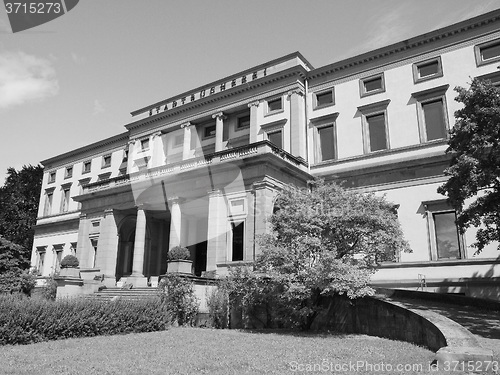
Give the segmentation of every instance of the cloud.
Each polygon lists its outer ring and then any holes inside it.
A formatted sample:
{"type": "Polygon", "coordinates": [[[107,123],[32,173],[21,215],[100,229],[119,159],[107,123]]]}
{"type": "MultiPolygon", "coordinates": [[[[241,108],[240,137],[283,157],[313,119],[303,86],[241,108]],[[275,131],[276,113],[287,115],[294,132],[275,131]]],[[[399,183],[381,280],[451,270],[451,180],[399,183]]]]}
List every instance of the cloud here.
{"type": "Polygon", "coordinates": [[[82,57],[78,55],[74,52],[72,52],[71,55],[72,60],[77,64],[83,64],[85,61],[86,60],[82,57]]]}
{"type": "Polygon", "coordinates": [[[59,87],[55,71],[50,61],[45,59],[41,58],[21,52],[4,52],[0,54],[0,109],[5,109],[16,105],[20,105],[33,100],[39,100],[56,95],[59,91],[59,87]]]}
{"type": "Polygon", "coordinates": [[[103,105],[96,99],[94,101],[94,105],[93,114],[96,115],[100,113],[106,112],[105,111],[105,109],[103,105]]]}

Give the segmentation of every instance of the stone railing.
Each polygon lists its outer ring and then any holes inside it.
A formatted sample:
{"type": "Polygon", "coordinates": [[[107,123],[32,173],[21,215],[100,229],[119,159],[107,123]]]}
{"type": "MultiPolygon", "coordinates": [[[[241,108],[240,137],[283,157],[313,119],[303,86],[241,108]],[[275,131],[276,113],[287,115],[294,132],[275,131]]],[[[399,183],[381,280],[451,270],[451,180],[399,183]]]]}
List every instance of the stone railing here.
{"type": "Polygon", "coordinates": [[[306,169],[308,164],[302,159],[296,157],[285,151],[278,148],[268,141],[264,140],[251,144],[225,150],[201,156],[191,158],[129,174],[91,183],[83,186],[83,194],[109,189],[158,177],[172,175],[189,170],[215,165],[229,161],[233,161],[251,157],[262,154],[273,154],[281,159],[302,169],[306,169]]]}

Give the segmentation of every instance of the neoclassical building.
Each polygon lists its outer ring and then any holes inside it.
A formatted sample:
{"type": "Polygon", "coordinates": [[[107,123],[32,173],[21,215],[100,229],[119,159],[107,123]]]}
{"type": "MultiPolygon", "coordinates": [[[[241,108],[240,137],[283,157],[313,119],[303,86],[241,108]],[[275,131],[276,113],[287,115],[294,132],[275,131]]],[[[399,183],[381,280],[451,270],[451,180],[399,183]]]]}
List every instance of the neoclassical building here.
{"type": "Polygon", "coordinates": [[[77,254],[82,274],[99,275],[104,285],[111,286],[123,279],[137,286],[155,285],[159,276],[166,272],[168,250],[177,245],[189,247],[195,276],[224,275],[228,267],[252,262],[260,250],[255,238],[269,229],[266,219],[273,211],[274,199],[284,184],[305,185],[309,179],[319,176],[328,181],[343,182],[347,188],[384,194],[398,206],[398,215],[413,252],[400,254],[397,262],[382,265],[373,278],[373,285],[457,293],[494,298],[500,295],[500,254],[495,243],[478,255],[470,245],[474,240],[475,230],[459,235],[455,223],[455,212],[436,190],[446,179],[443,172],[451,160],[446,154],[448,131],[454,124],[454,113],[461,105],[454,101],[456,86],[467,86],[473,76],[500,82],[500,11],[495,11],[411,39],[315,69],[298,51],[131,112],[132,120],[121,134],[43,161],[45,170],[31,264],[45,277],[57,271],[65,254],[77,254]]]}

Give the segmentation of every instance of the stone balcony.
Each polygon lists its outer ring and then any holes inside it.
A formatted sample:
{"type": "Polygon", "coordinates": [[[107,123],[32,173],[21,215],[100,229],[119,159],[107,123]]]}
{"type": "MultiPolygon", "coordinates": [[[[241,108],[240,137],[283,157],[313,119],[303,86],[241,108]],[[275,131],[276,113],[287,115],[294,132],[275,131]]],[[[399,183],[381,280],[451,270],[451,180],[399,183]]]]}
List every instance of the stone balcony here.
{"type": "Polygon", "coordinates": [[[254,157],[265,154],[269,154],[273,155],[284,162],[305,172],[307,171],[307,162],[275,146],[267,140],[263,140],[251,144],[220,151],[175,162],[129,174],[91,183],[83,186],[83,194],[92,193],[103,190],[111,189],[147,180],[175,175],[186,171],[210,167],[225,163],[254,157]]]}

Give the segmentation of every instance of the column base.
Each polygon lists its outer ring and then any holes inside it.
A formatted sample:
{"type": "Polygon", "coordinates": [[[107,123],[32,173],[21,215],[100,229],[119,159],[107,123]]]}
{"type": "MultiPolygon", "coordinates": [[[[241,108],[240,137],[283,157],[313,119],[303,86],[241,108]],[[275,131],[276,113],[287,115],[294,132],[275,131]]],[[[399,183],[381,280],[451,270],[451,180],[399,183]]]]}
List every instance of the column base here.
{"type": "Polygon", "coordinates": [[[147,278],[147,277],[140,275],[134,276],[132,275],[127,278],[127,283],[129,283],[133,285],[133,286],[137,288],[148,287],[147,278]]]}

